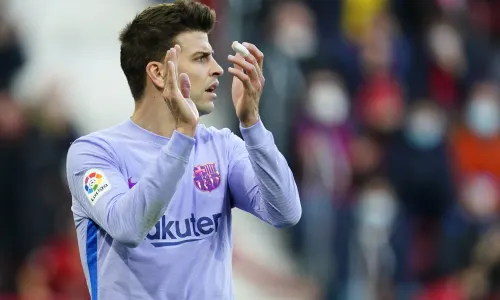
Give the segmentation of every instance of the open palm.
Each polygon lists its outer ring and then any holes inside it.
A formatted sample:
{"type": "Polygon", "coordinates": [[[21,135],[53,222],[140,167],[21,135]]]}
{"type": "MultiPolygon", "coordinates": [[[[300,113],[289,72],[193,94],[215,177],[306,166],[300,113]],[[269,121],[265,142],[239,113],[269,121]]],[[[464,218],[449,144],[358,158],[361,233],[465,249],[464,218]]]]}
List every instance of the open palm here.
{"type": "Polygon", "coordinates": [[[175,47],[168,50],[164,62],[164,66],[165,82],[162,94],[163,98],[176,122],[176,127],[181,128],[187,127],[195,129],[199,121],[199,113],[194,103],[190,98],[191,85],[188,75],[184,73],[178,75],[178,56],[181,51],[181,47],[179,45],[175,45],[175,47]]]}
{"type": "Polygon", "coordinates": [[[244,83],[237,77],[234,77],[232,83],[232,94],[233,104],[235,108],[237,114],[241,119],[245,119],[247,114],[251,113],[251,109],[254,104],[256,97],[260,97],[259,89],[263,89],[259,85],[255,84],[256,85],[252,84],[252,87],[247,90],[244,83]]]}
{"type": "Polygon", "coordinates": [[[265,80],[262,73],[263,55],[255,46],[247,43],[243,43],[251,53],[245,58],[239,54],[235,56],[231,56],[227,59],[235,65],[229,68],[229,72],[234,75],[232,86],[232,98],[236,113],[241,123],[249,125],[256,123],[259,119],[258,110],[260,99],[263,89],[265,80]]]}

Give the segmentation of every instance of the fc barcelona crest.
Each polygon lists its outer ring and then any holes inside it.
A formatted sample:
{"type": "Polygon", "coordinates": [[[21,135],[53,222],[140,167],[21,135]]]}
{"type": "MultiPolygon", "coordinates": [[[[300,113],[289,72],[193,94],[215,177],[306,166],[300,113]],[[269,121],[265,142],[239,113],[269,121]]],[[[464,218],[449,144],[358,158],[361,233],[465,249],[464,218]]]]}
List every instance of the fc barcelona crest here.
{"type": "Polygon", "coordinates": [[[210,164],[195,166],[193,173],[193,180],[196,187],[200,190],[206,192],[210,192],[220,186],[220,174],[216,167],[216,163],[210,163],[210,164]]]}

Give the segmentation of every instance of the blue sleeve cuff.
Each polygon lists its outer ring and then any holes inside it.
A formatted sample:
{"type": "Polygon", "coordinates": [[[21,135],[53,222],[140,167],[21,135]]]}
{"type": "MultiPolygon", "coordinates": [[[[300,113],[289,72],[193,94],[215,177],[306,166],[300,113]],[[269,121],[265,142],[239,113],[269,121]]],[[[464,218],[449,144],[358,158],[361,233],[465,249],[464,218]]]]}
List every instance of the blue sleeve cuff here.
{"type": "Polygon", "coordinates": [[[177,131],[174,131],[172,137],[168,143],[164,148],[167,153],[183,160],[186,162],[188,162],[193,147],[195,143],[195,139],[181,133],[177,131]]]}
{"type": "Polygon", "coordinates": [[[258,147],[267,144],[269,137],[269,133],[260,119],[257,123],[247,128],[243,127],[240,122],[240,130],[243,138],[247,146],[252,147],[258,147]]]}

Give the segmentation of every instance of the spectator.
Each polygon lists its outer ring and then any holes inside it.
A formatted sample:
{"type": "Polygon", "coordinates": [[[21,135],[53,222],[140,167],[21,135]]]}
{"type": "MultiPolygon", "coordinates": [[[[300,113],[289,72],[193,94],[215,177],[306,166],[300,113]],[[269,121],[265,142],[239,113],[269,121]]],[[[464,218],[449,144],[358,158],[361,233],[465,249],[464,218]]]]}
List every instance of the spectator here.
{"type": "Polygon", "coordinates": [[[307,270],[310,275],[320,281],[323,286],[327,286],[332,278],[331,266],[333,265],[335,238],[338,226],[336,226],[339,220],[335,214],[347,203],[351,181],[351,170],[349,164],[349,147],[351,136],[348,119],[350,109],[348,96],[340,78],[329,70],[320,70],[312,71],[309,77],[309,87],[302,112],[297,127],[296,135],[298,154],[298,160],[300,164],[299,187],[302,201],[303,211],[302,221],[299,226],[300,234],[300,247],[304,256],[307,270]]]}
{"type": "Polygon", "coordinates": [[[402,239],[407,242],[397,241],[404,249],[397,249],[403,256],[398,263],[405,266],[406,274],[398,280],[417,279],[422,279],[434,262],[436,236],[441,219],[455,199],[455,194],[448,148],[445,137],[447,124],[445,114],[435,103],[428,101],[421,101],[414,104],[408,113],[404,130],[395,137],[388,146],[386,154],[387,173],[390,181],[393,185],[403,210],[405,217],[399,227],[400,231],[396,235],[396,239],[402,239]]]}
{"type": "Polygon", "coordinates": [[[454,154],[454,164],[459,176],[469,176],[482,173],[491,174],[496,180],[500,180],[500,157],[498,154],[500,150],[500,94],[497,87],[490,83],[485,82],[476,85],[472,90],[464,114],[464,122],[459,123],[451,139],[451,143],[454,154]]]}
{"type": "Polygon", "coordinates": [[[260,35],[264,39],[256,42],[265,55],[265,61],[264,74],[266,81],[260,104],[260,115],[269,130],[272,131],[277,146],[286,158],[291,162],[291,149],[293,132],[292,131],[295,116],[300,98],[304,92],[305,83],[304,76],[299,67],[299,60],[313,54],[315,50],[308,47],[314,47],[315,32],[313,15],[303,3],[296,1],[280,3],[275,3],[267,18],[264,34],[260,35]]]}
{"type": "Polygon", "coordinates": [[[363,80],[361,86],[356,95],[355,106],[359,124],[364,128],[379,142],[384,143],[401,125],[405,105],[403,92],[400,81],[392,72],[392,67],[394,59],[394,53],[392,48],[390,23],[382,18],[376,23],[372,23],[374,27],[370,28],[364,37],[360,52],[362,65],[363,80]]]}
{"type": "Polygon", "coordinates": [[[22,146],[23,135],[26,129],[26,121],[23,110],[13,99],[9,93],[10,85],[13,77],[24,62],[22,47],[19,43],[13,27],[7,21],[0,4],[0,188],[3,192],[0,198],[0,250],[0,292],[14,292],[14,283],[11,276],[16,270],[18,265],[23,258],[17,254],[23,249],[19,248],[19,237],[15,232],[18,214],[17,205],[20,201],[20,193],[22,189],[22,173],[18,166],[23,162],[19,151],[22,146]]]}
{"type": "Polygon", "coordinates": [[[350,274],[345,295],[340,299],[391,299],[393,290],[393,279],[397,268],[393,249],[390,241],[394,228],[398,207],[396,196],[389,182],[384,178],[374,178],[360,189],[357,203],[355,207],[355,227],[349,240],[349,268],[350,274]]]}
{"type": "Polygon", "coordinates": [[[1,12],[1,3],[0,6],[0,92],[9,90],[12,78],[23,64],[24,62],[24,54],[22,48],[12,27],[7,21],[1,12]]]}

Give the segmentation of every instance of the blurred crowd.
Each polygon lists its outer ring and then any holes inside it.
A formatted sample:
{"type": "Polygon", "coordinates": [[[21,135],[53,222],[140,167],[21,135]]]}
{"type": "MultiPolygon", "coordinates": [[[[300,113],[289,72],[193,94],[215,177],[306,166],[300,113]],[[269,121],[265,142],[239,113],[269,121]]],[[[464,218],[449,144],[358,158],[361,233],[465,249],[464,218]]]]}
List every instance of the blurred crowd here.
{"type": "MultiPolygon", "coordinates": [[[[214,46],[235,37],[255,43],[264,53],[266,85],[261,103],[261,116],[267,128],[273,132],[277,145],[290,163],[300,189],[303,211],[301,222],[287,233],[290,248],[299,263],[298,274],[317,283],[322,299],[358,300],[363,299],[455,300],[500,299],[500,17],[500,0],[251,0],[213,0],[204,2],[214,6],[224,22],[234,23],[216,29],[214,46]]],[[[66,152],[71,142],[89,129],[82,120],[72,118],[65,106],[65,85],[60,77],[52,80],[32,66],[34,58],[14,19],[5,17],[0,0],[0,191],[0,294],[18,294],[24,299],[89,299],[79,259],[71,216],[69,195],[63,174],[66,152]],[[21,85],[24,92],[36,87],[37,92],[13,93],[17,73],[32,69],[21,85]]],[[[237,120],[229,113],[226,121],[237,133],[237,120]]]]}
{"type": "Polygon", "coordinates": [[[474,0],[425,1],[417,0],[355,0],[333,1],[310,0],[306,1],[264,1],[256,8],[248,4],[243,35],[263,47],[266,55],[266,85],[261,117],[275,135],[278,145],[289,159],[299,183],[303,208],[303,218],[291,235],[291,245],[301,263],[301,272],[319,282],[324,298],[332,299],[500,299],[499,185],[500,181],[500,21],[496,16],[500,11],[500,0],[474,0]]]}
{"type": "Polygon", "coordinates": [[[83,295],[87,292],[80,262],[73,257],[79,258],[70,211],[71,200],[64,178],[64,161],[69,144],[75,139],[77,135],[62,109],[56,86],[47,86],[45,92],[38,95],[37,104],[29,107],[24,106],[12,96],[9,89],[13,75],[27,63],[22,45],[17,38],[13,27],[0,13],[0,188],[2,192],[0,198],[0,295],[14,293],[17,289],[24,299],[57,299],[52,296],[68,294],[83,295]]]}

